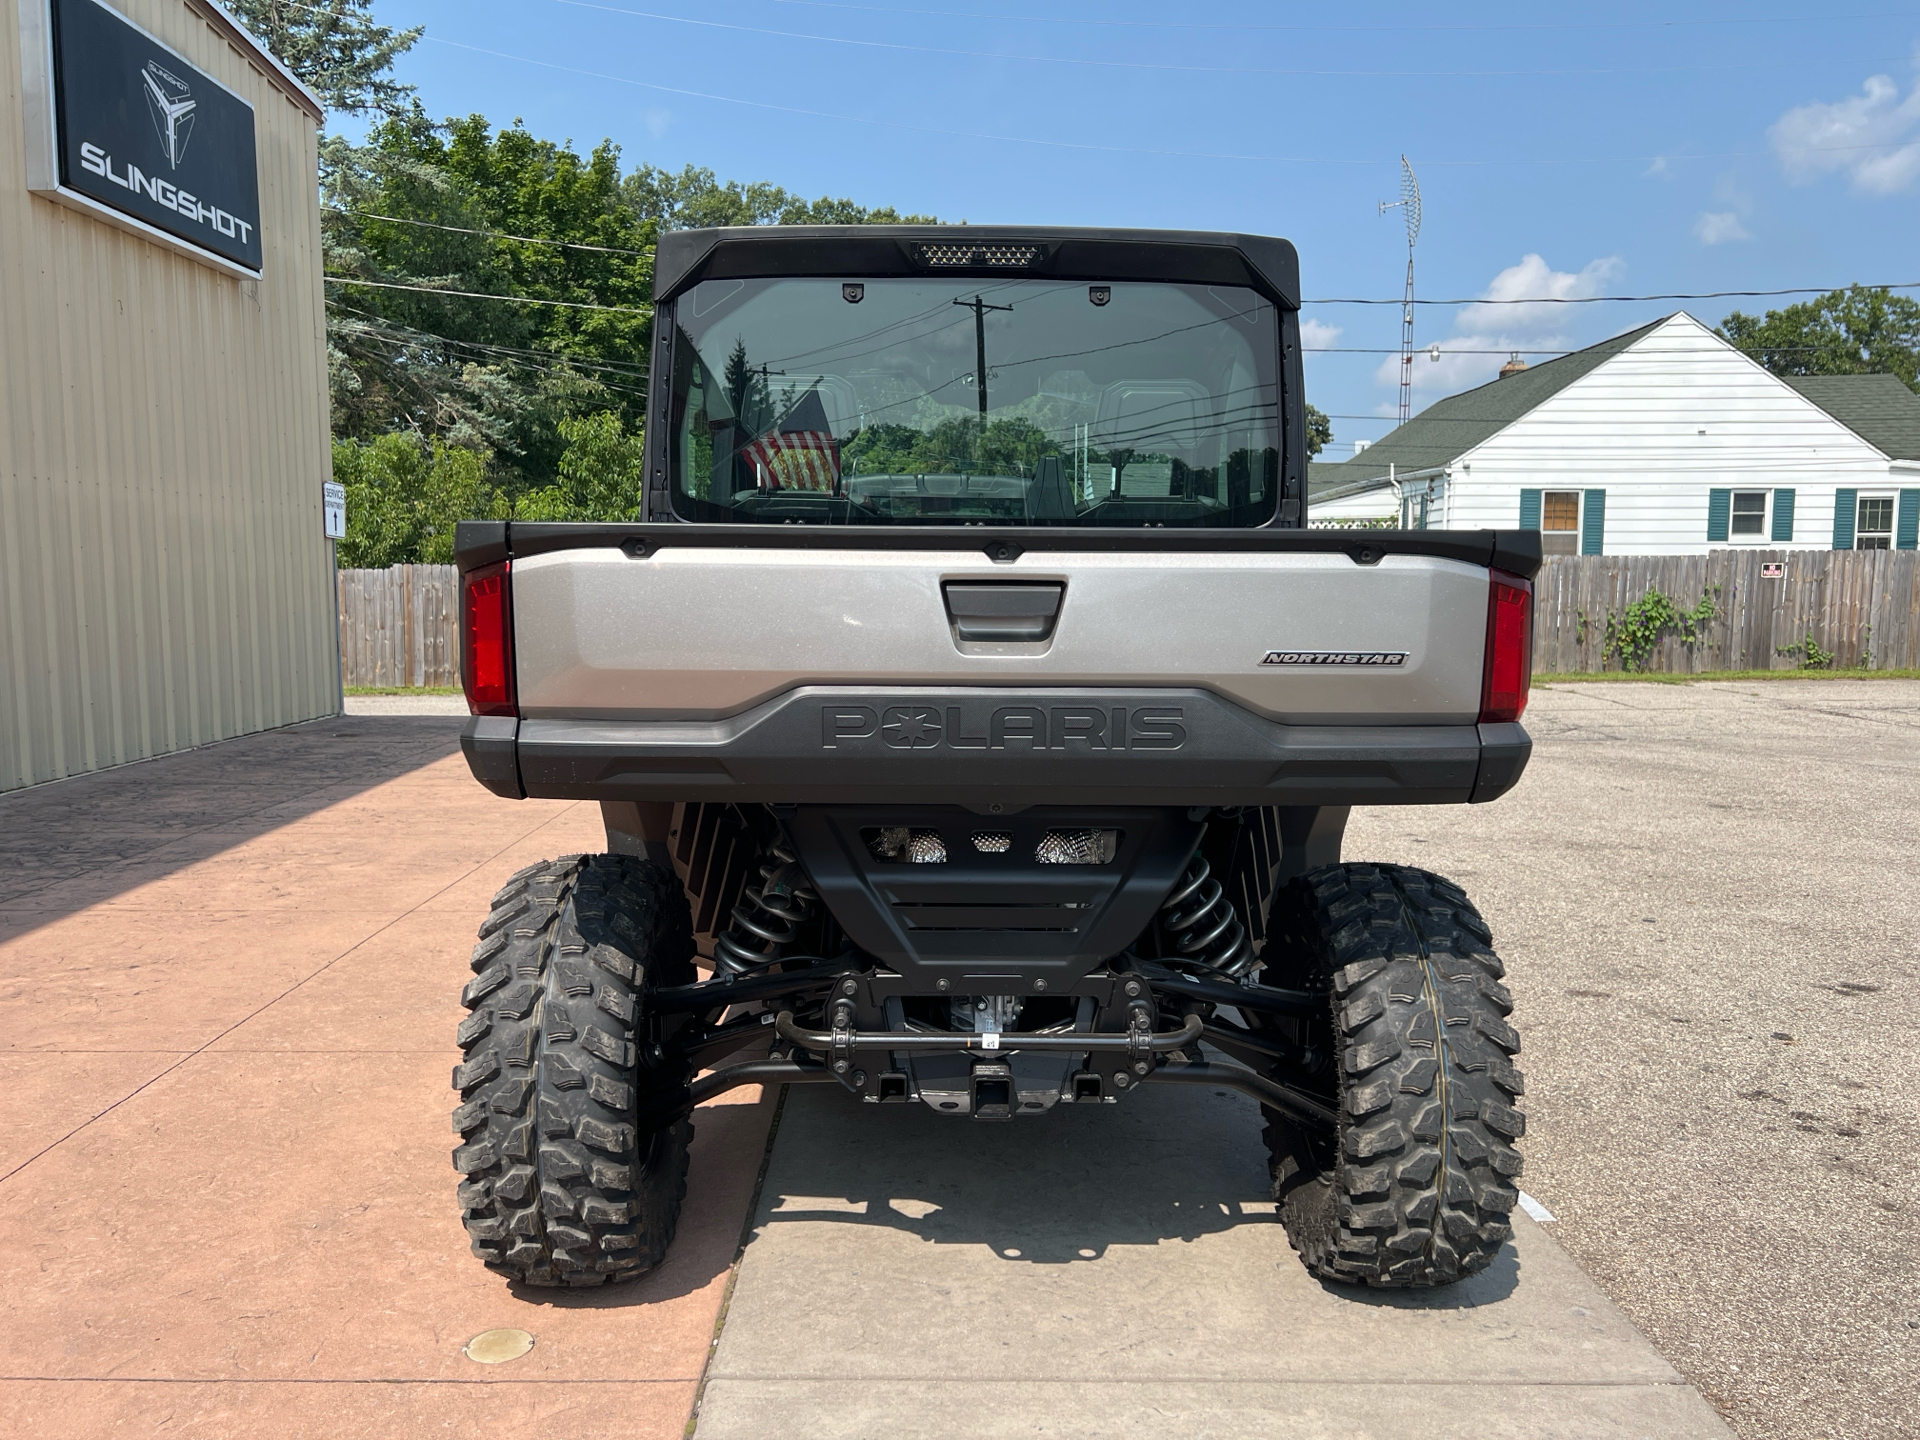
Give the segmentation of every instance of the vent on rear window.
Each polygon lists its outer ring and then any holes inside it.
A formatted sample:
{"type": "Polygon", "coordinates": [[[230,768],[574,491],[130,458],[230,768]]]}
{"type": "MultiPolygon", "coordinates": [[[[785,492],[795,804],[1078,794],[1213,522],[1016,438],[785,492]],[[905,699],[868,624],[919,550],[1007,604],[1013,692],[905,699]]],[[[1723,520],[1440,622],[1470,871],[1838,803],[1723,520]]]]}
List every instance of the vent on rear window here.
{"type": "Polygon", "coordinates": [[[916,259],[927,268],[989,268],[1020,269],[1033,267],[1044,256],[1044,248],[1040,244],[1024,243],[937,242],[917,244],[912,247],[916,259]]]}

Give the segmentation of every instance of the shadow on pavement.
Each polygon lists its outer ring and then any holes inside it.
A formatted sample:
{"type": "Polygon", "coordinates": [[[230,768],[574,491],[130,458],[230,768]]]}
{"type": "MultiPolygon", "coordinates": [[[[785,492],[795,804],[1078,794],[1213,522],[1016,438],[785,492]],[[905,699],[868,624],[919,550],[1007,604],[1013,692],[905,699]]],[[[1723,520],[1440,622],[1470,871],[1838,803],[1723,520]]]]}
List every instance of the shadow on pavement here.
{"type": "Polygon", "coordinates": [[[10,939],[208,858],[352,796],[458,752],[459,717],[375,717],[327,718],[0,795],[0,941],[10,939]]]}
{"type": "MultiPolygon", "coordinates": [[[[1105,1259],[1111,1250],[1191,1242],[1230,1231],[1271,1228],[1278,1254],[1290,1257],[1271,1201],[1258,1108],[1237,1096],[1149,1088],[1115,1105],[1058,1107],[1046,1115],[987,1124],[937,1115],[921,1106],[866,1106],[828,1086],[790,1090],[760,1208],[762,1233],[790,1224],[881,1228],[942,1246],[974,1246],[1014,1265],[1065,1266],[1105,1259]]],[[[1328,1295],[1390,1309],[1458,1310],[1496,1303],[1512,1294],[1520,1280],[1518,1259],[1510,1244],[1487,1271],[1445,1291],[1412,1292],[1325,1285],[1328,1295]]]]}

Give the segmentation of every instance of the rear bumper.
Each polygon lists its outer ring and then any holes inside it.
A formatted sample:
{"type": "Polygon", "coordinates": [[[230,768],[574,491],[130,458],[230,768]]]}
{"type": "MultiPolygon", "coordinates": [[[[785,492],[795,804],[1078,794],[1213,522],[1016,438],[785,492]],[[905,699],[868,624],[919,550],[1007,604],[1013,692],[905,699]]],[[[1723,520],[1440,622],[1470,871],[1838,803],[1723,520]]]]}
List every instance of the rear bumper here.
{"type": "Polygon", "coordinates": [[[463,730],[463,747],[477,780],[503,796],[608,800],[820,804],[957,804],[985,810],[1042,805],[1346,805],[1479,803],[1496,798],[1516,784],[1530,755],[1531,741],[1521,725],[1291,726],[1269,721],[1204,690],[916,688],[905,693],[804,686],[737,716],[715,721],[473,718],[463,730]]]}

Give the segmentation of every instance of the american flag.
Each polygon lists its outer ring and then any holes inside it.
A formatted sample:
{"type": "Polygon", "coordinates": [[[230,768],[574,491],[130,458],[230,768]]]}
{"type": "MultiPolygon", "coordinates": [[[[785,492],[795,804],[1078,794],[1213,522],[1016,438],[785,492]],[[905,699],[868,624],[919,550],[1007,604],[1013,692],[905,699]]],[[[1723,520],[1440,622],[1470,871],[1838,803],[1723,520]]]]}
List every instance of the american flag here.
{"type": "Polygon", "coordinates": [[[840,473],[839,445],[829,431],[801,430],[769,434],[745,446],[741,453],[760,467],[762,488],[832,493],[837,491],[840,473]]]}
{"type": "Polygon", "coordinates": [[[839,487],[840,467],[839,450],[818,391],[810,388],[792,404],[776,430],[746,445],[741,452],[759,468],[761,488],[836,493],[839,487]]]}

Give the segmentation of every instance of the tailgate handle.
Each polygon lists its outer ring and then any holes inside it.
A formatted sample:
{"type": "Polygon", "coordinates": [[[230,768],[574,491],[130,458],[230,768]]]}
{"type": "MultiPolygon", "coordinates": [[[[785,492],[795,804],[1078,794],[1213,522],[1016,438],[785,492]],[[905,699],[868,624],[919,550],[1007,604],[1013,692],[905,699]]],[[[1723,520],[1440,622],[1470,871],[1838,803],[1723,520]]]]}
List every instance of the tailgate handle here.
{"type": "Polygon", "coordinates": [[[947,608],[956,638],[962,641],[1044,641],[1051,638],[1063,598],[1064,583],[983,583],[947,582],[943,587],[947,608]]]}

